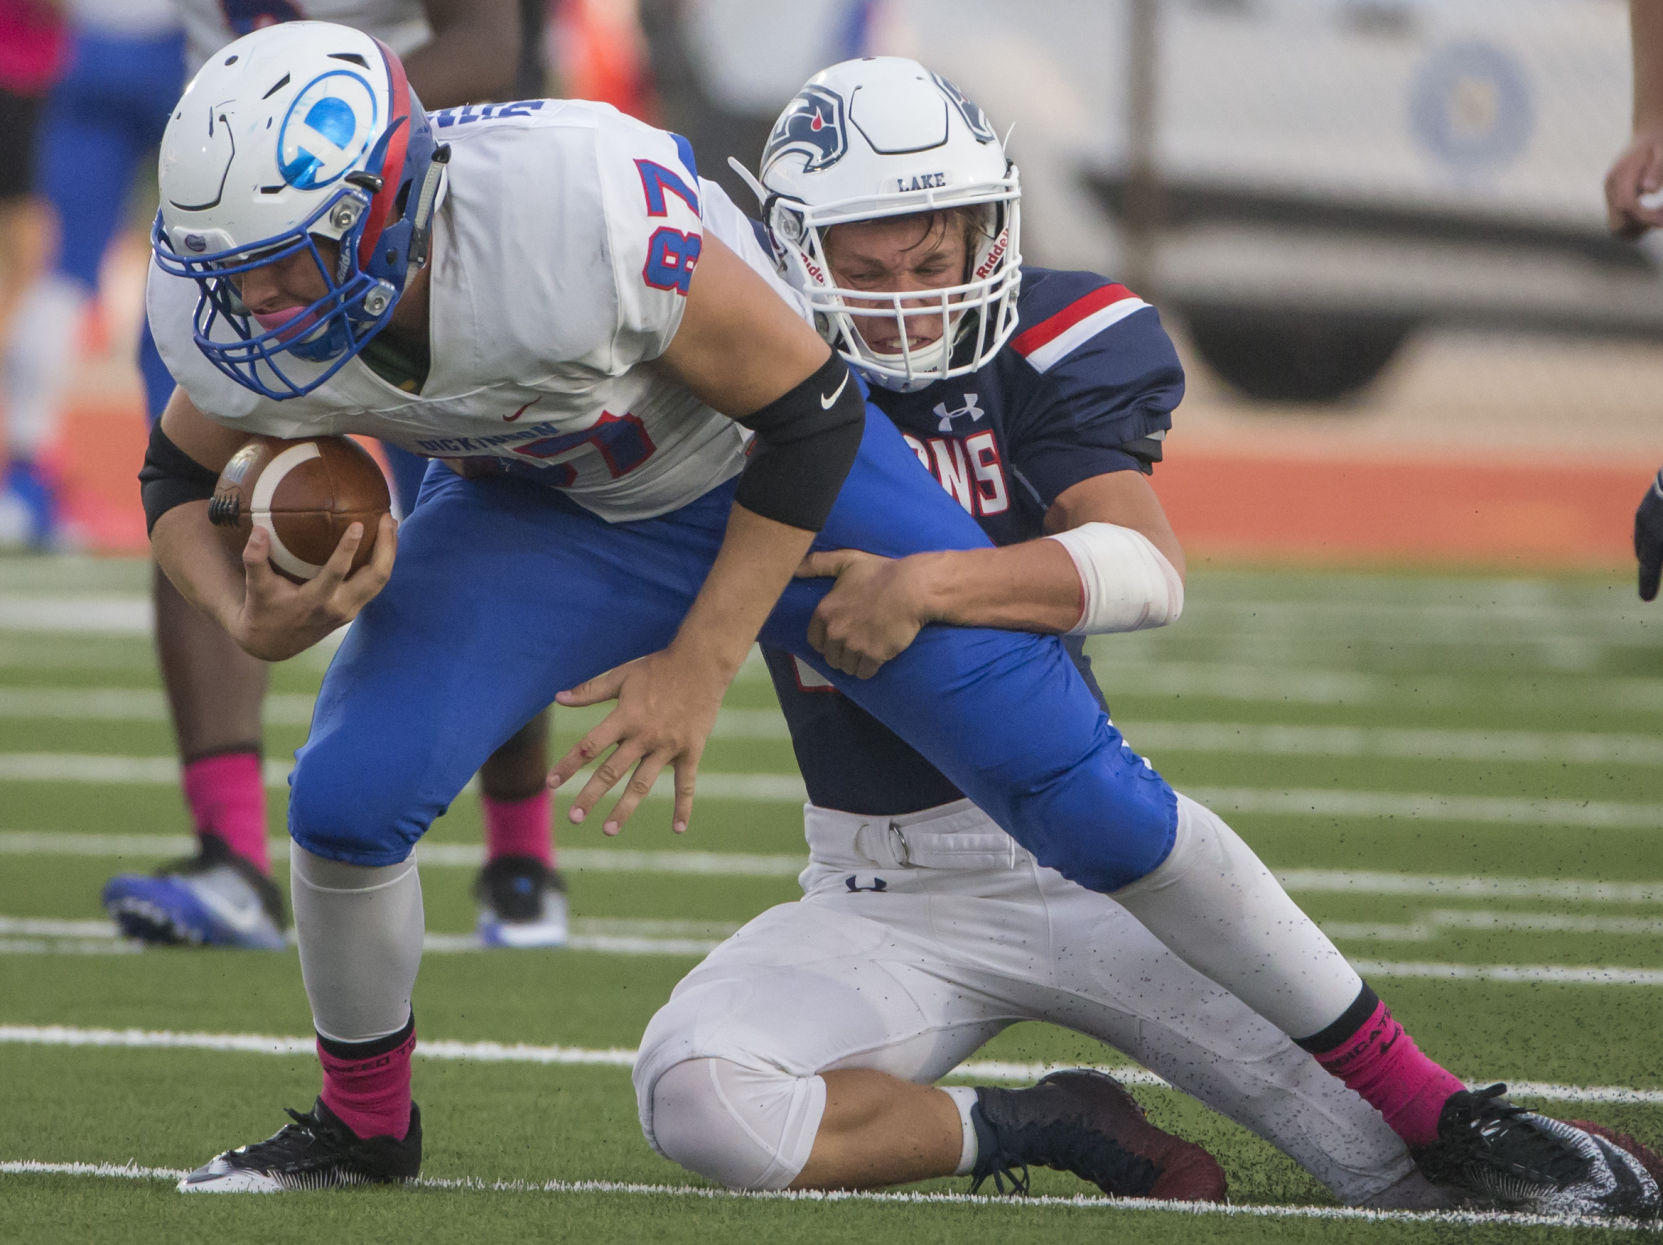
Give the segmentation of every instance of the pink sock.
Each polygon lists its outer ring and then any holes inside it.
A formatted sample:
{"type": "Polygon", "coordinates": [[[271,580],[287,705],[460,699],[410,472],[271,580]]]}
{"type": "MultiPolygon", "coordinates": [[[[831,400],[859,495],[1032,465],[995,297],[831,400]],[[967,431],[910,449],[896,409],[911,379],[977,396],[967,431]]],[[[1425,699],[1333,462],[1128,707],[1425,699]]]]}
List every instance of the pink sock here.
{"type": "Polygon", "coordinates": [[[493,860],[506,856],[520,856],[533,858],[552,868],[554,864],[552,820],[552,793],[546,787],[526,799],[502,800],[482,795],[487,858],[493,860]]]}
{"type": "Polygon", "coordinates": [[[1465,1088],[1462,1082],[1424,1055],[1400,1024],[1393,1018],[1384,1003],[1377,1001],[1367,1021],[1344,1041],[1328,1050],[1312,1051],[1319,1063],[1381,1112],[1388,1125],[1411,1147],[1429,1145],[1437,1140],[1437,1124],[1442,1107],[1450,1095],[1465,1088]]]}
{"type": "Polygon", "coordinates": [[[263,874],[270,872],[267,842],[265,794],[260,756],[253,751],[212,755],[185,763],[181,771],[184,793],[198,834],[211,833],[222,839],[233,853],[254,863],[263,874]]]}
{"type": "Polygon", "coordinates": [[[323,1069],[322,1101],[361,1139],[385,1135],[402,1140],[409,1131],[411,1111],[411,1057],[416,1041],[413,1019],[403,1030],[383,1040],[360,1044],[339,1043],[319,1037],[316,1044],[323,1069]]]}

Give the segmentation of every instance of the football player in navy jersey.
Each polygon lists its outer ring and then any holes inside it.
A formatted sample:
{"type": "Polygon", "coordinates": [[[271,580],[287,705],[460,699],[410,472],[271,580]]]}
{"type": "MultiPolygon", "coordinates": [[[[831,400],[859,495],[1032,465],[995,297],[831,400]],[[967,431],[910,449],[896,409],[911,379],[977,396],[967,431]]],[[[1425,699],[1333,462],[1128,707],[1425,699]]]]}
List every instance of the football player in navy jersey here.
{"type": "MultiPolygon", "coordinates": [[[[697,175],[687,141],[583,101],[524,101],[426,114],[394,52],[358,32],[325,23],[288,23],[253,32],[211,59],[178,103],[164,135],[147,315],[177,388],[152,435],[141,480],[155,558],[183,594],[258,658],[281,661],[352,621],[326,676],[290,785],[290,864],[297,940],[323,1075],[316,1105],[267,1141],[226,1151],[181,1181],[184,1192],[271,1191],[406,1180],[420,1169],[422,1129],[412,1096],[413,1006],[424,923],[415,845],[493,749],[544,705],[618,702],[550,771],[556,787],[595,762],[568,815],[581,822],[621,783],[600,828],[619,833],[661,773],[673,773],[672,830],[688,829],[700,757],[726,688],[755,637],[789,651],[908,740],[1008,833],[975,841],[876,827],[904,862],[1016,849],[1123,904],[1163,942],[1312,1052],[1470,1189],[1505,1188],[1534,1208],[1650,1214],[1658,1188],[1631,1157],[1585,1134],[1470,1092],[1418,1050],[1356,973],[1220,819],[1170,788],[1122,739],[1055,636],[930,624],[868,677],[855,677],[814,615],[834,584],[822,574],[791,578],[810,550],[860,549],[895,559],[948,548],[1003,562],[972,517],[930,480],[838,353],[802,321],[738,211],[697,175]],[[207,514],[215,477],[248,435],[372,434],[456,466],[428,470],[421,502],[399,528],[383,519],[370,565],[347,574],[364,531],[354,524],[316,579],[295,586],[271,569],[272,535],[258,526],[234,561],[207,514]]],[[[905,377],[965,341],[972,371],[1016,324],[1016,183],[980,110],[933,79],[936,133],[960,117],[980,162],[999,165],[962,283],[923,295],[872,290],[808,303],[834,317],[873,301],[953,328],[932,346],[925,330],[880,343],[874,363],[905,377]]],[[[1071,605],[1046,596],[1051,631],[1122,629],[1173,609],[1175,570],[1149,537],[1117,522],[1060,531],[1051,565],[1075,567],[1071,605]]],[[[888,92],[857,98],[846,129],[824,99],[786,128],[822,158],[854,129],[933,164],[888,92]]],[[[977,1153],[994,1168],[1046,1158],[1056,1119],[997,1100],[967,1123],[991,1134],[977,1153]]],[[[924,207],[950,209],[947,168],[920,170],[924,207]]],[[[1117,1169],[1164,1162],[1118,1151],[1097,1156],[1117,1169]]],[[[882,893],[869,866],[839,881],[882,893]]],[[[1118,955],[1114,942],[1096,942],[1081,963],[1118,955]]],[[[901,988],[877,965],[876,995],[901,988]]]]}
{"type": "MultiPolygon", "coordinates": [[[[1010,1023],[1040,1019],[1099,1038],[1281,1147],[1348,1202],[1414,1207],[1444,1203],[1387,1121],[1275,1027],[1174,955],[1115,900],[1067,881],[1009,838],[947,777],[793,653],[764,647],[807,789],[805,897],[756,918],[686,977],[647,1028],[634,1071],[642,1128],[657,1151],[730,1188],[866,1187],[962,1173],[980,1181],[1032,1162],[1068,1169],[1119,1195],[1196,1196],[1201,1159],[1143,1121],[1101,1075],[1067,1072],[1022,1091],[932,1085],[1010,1023]]],[[[932,622],[1063,632],[1069,651],[1101,701],[1080,644],[1084,635],[1165,625],[1182,609],[1182,552],[1148,480],[1183,391],[1183,371],[1155,310],[1120,285],[1095,274],[1022,268],[1019,293],[1002,305],[977,304],[996,212],[1017,213],[1015,175],[978,110],[915,61],[867,57],[818,74],[781,115],[763,157],[757,191],[776,257],[808,296],[824,332],[872,385],[871,394],[924,465],[1000,547],[889,559],[851,550],[813,552],[800,573],[837,577],[810,625],[815,645],[835,669],[870,678],[932,622]]]]}

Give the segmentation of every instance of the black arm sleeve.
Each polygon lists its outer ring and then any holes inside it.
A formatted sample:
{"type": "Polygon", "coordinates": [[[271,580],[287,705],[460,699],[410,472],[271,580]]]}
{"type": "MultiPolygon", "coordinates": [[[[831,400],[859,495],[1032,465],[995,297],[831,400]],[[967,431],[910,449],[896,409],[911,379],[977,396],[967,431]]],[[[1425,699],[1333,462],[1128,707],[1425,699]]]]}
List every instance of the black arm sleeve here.
{"type": "Polygon", "coordinates": [[[180,449],[164,434],[159,420],[152,425],[143,466],[138,475],[148,534],[165,512],[183,503],[211,498],[217,481],[216,473],[202,466],[180,449]]]}
{"type": "Polygon", "coordinates": [[[865,402],[861,389],[843,361],[834,351],[820,369],[767,406],[738,421],[758,434],[735,494],[736,502],[757,514],[797,528],[817,532],[822,528],[859,449],[864,430],[865,402]]]}

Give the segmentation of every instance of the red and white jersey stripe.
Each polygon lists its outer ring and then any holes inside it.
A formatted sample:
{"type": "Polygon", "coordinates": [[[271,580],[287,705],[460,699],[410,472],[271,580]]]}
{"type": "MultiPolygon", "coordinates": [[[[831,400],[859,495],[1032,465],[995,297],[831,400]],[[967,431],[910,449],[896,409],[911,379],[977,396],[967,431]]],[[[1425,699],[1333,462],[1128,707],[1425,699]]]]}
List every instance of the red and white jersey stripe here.
{"type": "Polygon", "coordinates": [[[1083,344],[1132,313],[1149,305],[1122,285],[1113,283],[1100,287],[1019,333],[1011,342],[1012,348],[1039,372],[1044,373],[1083,344]]]}

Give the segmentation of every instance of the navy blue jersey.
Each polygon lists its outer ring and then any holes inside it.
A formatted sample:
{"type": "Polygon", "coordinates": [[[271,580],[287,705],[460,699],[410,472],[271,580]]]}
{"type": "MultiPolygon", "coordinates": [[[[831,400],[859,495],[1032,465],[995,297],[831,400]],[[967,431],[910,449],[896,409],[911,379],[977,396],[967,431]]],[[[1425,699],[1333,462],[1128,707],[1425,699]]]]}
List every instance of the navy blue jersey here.
{"type": "MultiPolygon", "coordinates": [[[[909,395],[871,386],[871,401],[891,417],[921,462],[998,545],[1041,537],[1045,514],[1060,494],[1081,481],[1116,470],[1151,471],[1183,390],[1182,367],[1154,309],[1123,287],[1095,274],[1024,267],[1019,306],[1021,329],[989,365],[971,376],[942,381],[909,395]]],[[[788,653],[763,649],[810,798],[818,806],[861,814],[898,814],[962,799],[959,789],[903,741],[788,653]]],[[[1065,637],[1065,643],[1100,702],[1103,698],[1084,655],[1082,637],[1065,637]]]]}

